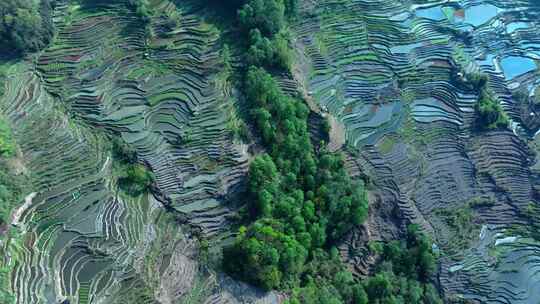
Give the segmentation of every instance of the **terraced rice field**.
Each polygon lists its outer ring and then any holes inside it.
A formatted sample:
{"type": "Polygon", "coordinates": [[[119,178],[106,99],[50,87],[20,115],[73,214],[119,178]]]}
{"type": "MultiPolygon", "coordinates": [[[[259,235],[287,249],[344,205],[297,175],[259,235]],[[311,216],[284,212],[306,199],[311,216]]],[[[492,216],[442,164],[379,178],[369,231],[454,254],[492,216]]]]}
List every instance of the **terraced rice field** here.
{"type": "MultiPolygon", "coordinates": [[[[158,18],[149,25],[147,30],[154,32],[156,38],[145,43],[144,28],[134,16],[119,8],[117,13],[112,9],[89,16],[79,16],[76,10],[69,25],[60,26],[57,42],[61,47],[51,47],[40,56],[36,68],[48,91],[58,95],[77,118],[95,127],[116,133],[130,146],[134,148],[144,163],[150,167],[156,176],[157,183],[169,206],[183,212],[204,231],[211,234],[221,230],[225,220],[226,208],[220,207],[215,198],[225,195],[238,181],[244,170],[247,156],[242,147],[232,143],[229,132],[225,127],[231,118],[222,112],[230,111],[228,91],[218,89],[220,58],[217,33],[188,12],[182,12],[181,20],[175,29],[165,32],[158,18]],[[62,75],[61,86],[57,85],[57,74],[62,75]]],[[[164,1],[159,8],[164,10],[177,8],[173,5],[164,1]]]]}
{"type": "MultiPolygon", "coordinates": [[[[511,93],[522,90],[532,97],[538,85],[538,11],[527,1],[464,1],[417,3],[390,1],[303,1],[302,14],[294,29],[298,37],[296,45],[303,62],[299,69],[306,75],[304,84],[322,107],[344,124],[348,144],[360,154],[350,160],[352,170],[369,173],[375,184],[373,203],[397,207],[393,214],[381,214],[372,217],[365,228],[375,238],[386,238],[394,234],[408,222],[417,223],[435,236],[435,244],[442,253],[442,268],[438,281],[446,297],[475,300],[479,303],[536,303],[539,282],[537,242],[514,234],[507,228],[525,223],[522,214],[528,204],[537,204],[537,170],[532,167],[536,161],[527,143],[533,140],[537,131],[535,110],[524,111],[511,93]],[[454,81],[460,70],[489,74],[489,85],[512,122],[510,130],[491,131],[480,134],[474,129],[474,106],[478,97],[475,92],[454,81]],[[448,223],[449,213],[462,208],[472,213],[474,219],[463,232],[448,223]],[[498,245],[497,241],[506,237],[515,237],[511,243],[498,245]],[[485,205],[468,208],[475,201],[486,201],[485,205]],[[492,251],[498,252],[496,261],[488,255],[492,251]]],[[[369,264],[360,245],[365,238],[354,232],[341,251],[359,273],[364,273],[369,264]]]]}
{"type": "Polygon", "coordinates": [[[26,167],[33,175],[33,192],[14,221],[21,232],[20,242],[11,244],[11,255],[5,263],[13,268],[11,287],[16,294],[16,303],[108,303],[153,303],[155,297],[170,303],[194,297],[195,284],[199,284],[199,298],[213,304],[221,298],[235,299],[233,288],[249,288],[237,283],[224,284],[213,274],[204,272],[196,259],[199,255],[195,241],[183,234],[181,223],[216,241],[228,238],[228,218],[234,210],[227,202],[247,170],[248,153],[242,143],[234,142],[228,126],[235,117],[232,92],[220,73],[223,63],[218,31],[201,20],[190,7],[177,8],[170,1],[152,1],[156,14],[173,15],[180,21],[172,28],[164,29],[165,18],[156,18],[146,26],[123,5],[86,8],[61,0],[54,13],[58,33],[52,45],[41,53],[34,64],[18,64],[10,73],[0,110],[16,128],[15,135],[24,154],[26,167]],[[106,135],[116,137],[136,152],[138,160],[153,171],[159,198],[148,194],[133,198],[119,192],[106,135]],[[178,211],[175,220],[165,213],[165,208],[178,211]],[[152,31],[154,39],[145,42],[146,31],[152,31]]]}
{"type": "MultiPolygon", "coordinates": [[[[11,267],[10,286],[18,303],[193,303],[282,303],[285,296],[276,292],[265,293],[208,269],[196,236],[217,245],[230,241],[233,222],[244,199],[240,196],[252,151],[261,148],[236,139],[232,129],[243,112],[240,92],[228,76],[223,34],[204,17],[203,7],[194,1],[149,0],[154,15],[146,25],[123,4],[87,8],[67,0],[58,0],[54,12],[57,34],[52,44],[33,59],[11,66],[0,101],[0,114],[8,119],[24,158],[24,169],[31,173],[32,190],[11,219],[19,234],[5,246],[9,255],[0,260],[0,266],[11,267]],[[132,197],[120,191],[109,139],[116,138],[135,151],[139,163],[150,169],[156,178],[153,192],[132,197]]],[[[539,108],[516,97],[518,91],[531,99],[540,98],[538,63],[540,59],[540,10],[528,1],[485,1],[301,0],[299,18],[290,26],[296,51],[295,77],[280,77],[280,86],[291,95],[303,89],[312,111],[310,118],[312,140],[319,143],[322,116],[330,114],[335,125],[329,149],[346,151],[348,168],[354,178],[366,176],[372,181],[368,223],[352,231],[340,247],[342,257],[360,278],[368,274],[374,264],[365,241],[397,239],[408,223],[416,223],[434,238],[433,248],[440,252],[440,267],[434,280],[447,301],[461,299],[483,303],[537,304],[540,294],[540,244],[523,232],[531,219],[526,217],[527,209],[539,204],[538,132],[540,128],[539,108]],[[479,132],[475,126],[475,108],[479,93],[462,83],[465,74],[480,73],[489,75],[488,85],[512,123],[508,129],[479,132]]],[[[233,53],[232,66],[239,65],[233,53]]]]}

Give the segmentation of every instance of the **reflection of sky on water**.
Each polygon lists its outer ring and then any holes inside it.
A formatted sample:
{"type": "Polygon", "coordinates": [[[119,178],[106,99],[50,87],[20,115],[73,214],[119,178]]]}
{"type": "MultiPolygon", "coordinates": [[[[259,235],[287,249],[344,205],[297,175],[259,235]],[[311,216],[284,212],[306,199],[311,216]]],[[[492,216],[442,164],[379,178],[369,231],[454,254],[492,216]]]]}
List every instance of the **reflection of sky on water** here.
{"type": "Polygon", "coordinates": [[[526,57],[512,56],[503,58],[500,62],[501,66],[504,74],[507,79],[512,79],[515,77],[536,69],[536,63],[531,59],[526,57]]]}

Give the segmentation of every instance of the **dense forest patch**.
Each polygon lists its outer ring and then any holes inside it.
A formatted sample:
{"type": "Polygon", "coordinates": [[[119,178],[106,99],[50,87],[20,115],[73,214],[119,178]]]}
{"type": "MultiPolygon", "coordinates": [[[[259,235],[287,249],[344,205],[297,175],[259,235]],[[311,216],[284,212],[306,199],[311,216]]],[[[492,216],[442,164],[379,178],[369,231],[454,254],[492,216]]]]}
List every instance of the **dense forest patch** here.
{"type": "Polygon", "coordinates": [[[342,155],[327,152],[324,148],[316,150],[310,141],[307,125],[309,110],[302,99],[284,94],[271,73],[289,73],[293,58],[286,28],[287,20],[295,17],[297,1],[265,0],[250,0],[240,7],[237,14],[237,21],[241,34],[248,40],[244,88],[244,92],[249,104],[252,119],[268,152],[256,157],[249,169],[249,203],[244,220],[247,224],[240,228],[235,243],[224,250],[224,269],[233,276],[268,290],[275,289],[290,291],[290,303],[395,303],[424,300],[428,303],[440,303],[437,291],[428,281],[434,269],[435,257],[428,239],[411,226],[406,242],[396,242],[384,245],[383,261],[375,276],[358,282],[342,263],[335,247],[345,234],[365,220],[367,213],[367,196],[362,182],[352,181],[345,169],[342,155]]]}
{"type": "Polygon", "coordinates": [[[39,50],[49,43],[53,35],[53,29],[51,11],[52,9],[50,0],[37,1],[27,0],[6,0],[0,2],[0,52],[7,54],[23,54],[39,50]]]}
{"type": "MultiPolygon", "coordinates": [[[[281,90],[277,75],[290,75],[294,59],[291,34],[287,24],[296,17],[297,0],[250,0],[230,2],[224,5],[236,10],[235,29],[239,39],[244,56],[239,67],[242,91],[248,105],[247,113],[265,150],[250,163],[248,178],[248,204],[241,212],[241,226],[232,245],[224,249],[223,267],[231,276],[267,290],[279,290],[289,294],[289,304],[311,303],[440,303],[437,291],[430,281],[434,268],[436,256],[431,247],[431,241],[414,226],[410,226],[402,241],[375,244],[370,254],[379,258],[379,263],[372,275],[362,279],[355,276],[342,261],[337,248],[350,231],[364,222],[367,216],[368,204],[364,181],[351,178],[345,168],[345,157],[339,153],[332,153],[310,141],[308,126],[309,109],[302,97],[281,90]]],[[[138,159],[136,152],[116,140],[113,146],[113,176],[122,192],[139,197],[153,186],[155,179],[146,160],[138,159]]],[[[140,37],[154,33],[156,26],[150,0],[127,0],[123,2],[146,22],[146,35],[142,29],[140,37]]],[[[174,42],[159,49],[150,49],[142,42],[140,48],[145,60],[174,50],[174,42]]],[[[9,128],[0,129],[1,146],[5,155],[13,155],[9,128]]],[[[81,0],[82,9],[107,8],[115,1],[97,0],[81,0]]],[[[172,144],[180,146],[193,142],[197,135],[188,131],[172,144]]],[[[151,290],[140,290],[124,300],[129,302],[144,298],[151,300],[151,290]]],[[[239,137],[249,137],[247,127],[240,123],[230,126],[239,137]]],[[[164,22],[164,31],[157,34],[158,38],[166,38],[178,24],[168,25],[164,22]]],[[[20,53],[41,48],[47,39],[43,43],[21,49],[20,53]]],[[[221,159],[213,160],[208,169],[212,171],[221,159]]],[[[27,9],[43,19],[40,10],[27,9]]],[[[36,19],[28,23],[36,26],[42,19],[36,19]]],[[[129,83],[130,88],[140,89],[137,85],[129,83]]],[[[190,33],[193,40],[199,33],[190,33]]],[[[161,102],[149,103],[157,107],[161,102]]],[[[216,6],[218,1],[210,1],[216,6]]]]}

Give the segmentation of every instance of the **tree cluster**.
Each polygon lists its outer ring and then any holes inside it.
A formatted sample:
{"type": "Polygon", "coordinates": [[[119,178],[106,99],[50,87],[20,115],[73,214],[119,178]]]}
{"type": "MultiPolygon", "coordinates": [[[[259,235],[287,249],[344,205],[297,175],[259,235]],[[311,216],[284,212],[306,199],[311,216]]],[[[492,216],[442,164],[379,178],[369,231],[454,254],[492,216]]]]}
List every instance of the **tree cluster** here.
{"type": "Polygon", "coordinates": [[[270,39],[262,35],[258,28],[250,31],[249,37],[250,45],[247,55],[247,62],[251,65],[255,66],[276,67],[286,70],[290,69],[292,61],[292,54],[289,48],[287,39],[283,34],[279,34],[270,39]]]}
{"type": "Polygon", "coordinates": [[[508,127],[508,118],[495,98],[489,89],[487,84],[489,79],[487,75],[482,73],[468,73],[462,68],[454,70],[459,77],[454,77],[453,81],[454,81],[456,85],[461,86],[469,90],[475,91],[478,95],[478,99],[475,108],[476,119],[475,124],[477,129],[482,130],[490,130],[504,128],[508,127]]]}
{"type": "MultiPolygon", "coordinates": [[[[246,95],[255,107],[252,111],[255,123],[260,131],[264,142],[271,152],[269,156],[263,156],[252,164],[250,172],[250,191],[258,201],[259,216],[285,217],[286,221],[297,222],[293,216],[303,217],[309,227],[319,226],[329,233],[324,237],[331,241],[339,240],[352,226],[361,223],[367,212],[367,201],[361,184],[352,182],[344,168],[342,156],[338,154],[332,154],[322,150],[315,153],[310,140],[307,126],[308,108],[302,101],[284,94],[280,89],[276,81],[264,69],[252,67],[247,73],[246,86],[246,95]],[[287,205],[275,203],[288,200],[292,206],[303,206],[297,215],[294,210],[288,210],[287,205]],[[261,168],[276,168],[276,170],[269,170],[263,174],[258,174],[261,168]],[[311,210],[317,211],[313,216],[311,210]]],[[[294,230],[302,233],[303,223],[294,230]]],[[[316,247],[322,246],[325,242],[316,242],[316,247]]]]}
{"type": "Polygon", "coordinates": [[[490,130],[504,128],[508,127],[508,119],[507,115],[503,112],[502,108],[495,98],[490,94],[488,90],[484,88],[481,91],[477,102],[475,106],[475,110],[477,117],[477,125],[479,129],[484,130],[490,130]]]}
{"type": "Polygon", "coordinates": [[[292,58],[288,40],[283,34],[287,18],[293,18],[297,2],[293,0],[249,0],[238,9],[238,23],[248,39],[246,58],[248,65],[245,76],[244,91],[249,104],[251,116],[268,153],[257,156],[251,163],[248,178],[248,205],[245,211],[244,225],[240,228],[234,243],[223,251],[224,268],[230,275],[268,290],[273,289],[287,290],[290,294],[289,304],[309,303],[334,304],[344,303],[359,304],[376,303],[440,303],[436,302],[421,302],[427,293],[422,289],[420,302],[399,302],[406,293],[404,286],[386,286],[386,281],[393,285],[404,276],[405,263],[411,263],[412,273],[403,280],[413,288],[431,286],[417,280],[426,280],[432,267],[422,268],[424,264],[434,260],[430,247],[426,247],[427,241],[409,242],[403,246],[398,247],[403,253],[393,255],[385,265],[396,264],[396,271],[389,270],[363,282],[357,281],[342,263],[335,245],[340,240],[356,225],[362,224],[367,215],[367,199],[363,183],[352,181],[344,168],[343,155],[330,153],[323,148],[316,150],[311,143],[307,125],[309,109],[301,99],[285,94],[268,71],[289,72],[292,58]]]}
{"type": "Polygon", "coordinates": [[[367,304],[442,304],[436,288],[428,281],[435,268],[435,257],[428,239],[420,233],[415,225],[408,226],[405,240],[395,241],[385,244],[377,244],[374,249],[381,255],[381,262],[373,275],[361,281],[355,280],[350,272],[341,264],[337,250],[333,247],[329,253],[318,249],[312,253],[313,257],[307,265],[305,273],[305,282],[301,287],[293,289],[289,304],[311,303],[318,304],[336,304],[340,303],[367,304]]]}
{"type": "MultiPolygon", "coordinates": [[[[250,112],[254,122],[269,153],[256,157],[249,169],[249,192],[248,221],[252,223],[241,228],[234,244],[224,250],[225,269],[234,276],[267,289],[297,290],[299,294],[310,293],[320,281],[313,279],[320,275],[322,263],[331,268],[341,268],[340,259],[330,259],[326,251],[333,243],[343,237],[353,226],[362,223],[367,213],[367,201],[363,185],[352,181],[344,169],[342,156],[322,151],[315,151],[310,141],[307,124],[309,110],[302,100],[284,94],[277,83],[265,68],[288,71],[292,60],[290,48],[283,32],[288,8],[297,1],[266,0],[250,0],[238,10],[238,20],[243,32],[250,37],[246,61],[250,65],[245,78],[245,94],[251,106],[250,112]]],[[[335,288],[330,281],[324,283],[329,296],[335,288]]]]}
{"type": "Polygon", "coordinates": [[[285,225],[278,220],[270,218],[266,218],[257,221],[248,228],[241,228],[237,237],[239,241],[236,245],[226,249],[224,253],[229,258],[235,257],[235,263],[225,263],[225,269],[231,273],[241,273],[243,279],[269,290],[281,287],[286,287],[285,284],[292,284],[299,280],[308,254],[307,250],[292,236],[287,233],[285,225]]]}
{"type": "Polygon", "coordinates": [[[298,304],[302,303],[319,304],[337,304],[341,303],[364,304],[368,304],[368,297],[364,287],[361,283],[354,279],[352,274],[341,262],[337,248],[333,248],[329,250],[318,249],[312,252],[312,256],[309,262],[306,266],[303,283],[298,287],[292,289],[290,298],[287,304],[298,304]]]}
{"type": "Polygon", "coordinates": [[[45,0],[41,1],[25,0],[4,0],[0,2],[0,52],[11,54],[22,54],[39,50],[49,43],[53,35],[53,29],[51,13],[51,1],[45,0]]]}
{"type": "Polygon", "coordinates": [[[247,72],[246,87],[246,94],[253,106],[252,111],[255,123],[261,133],[262,139],[271,152],[258,157],[251,164],[249,173],[250,215],[256,222],[246,228],[246,232],[239,235],[234,249],[225,256],[231,270],[237,269],[236,276],[255,282],[268,289],[287,288],[298,285],[300,276],[303,272],[307,253],[326,248],[339,239],[353,227],[363,221],[367,213],[367,200],[362,185],[351,181],[344,169],[342,156],[321,151],[316,154],[309,139],[307,127],[308,108],[303,102],[282,93],[274,79],[264,69],[253,67],[247,72]],[[273,246],[274,242],[258,233],[262,228],[281,232],[291,239],[296,246],[290,246],[285,251],[273,246]],[[258,272],[260,260],[250,258],[252,245],[256,243],[263,243],[269,246],[255,252],[261,256],[274,256],[277,258],[264,261],[272,261],[273,272],[266,271],[258,272]],[[283,264],[279,262],[292,256],[298,259],[292,268],[288,262],[283,264]],[[257,280],[251,280],[255,274],[257,280]]]}
{"type": "Polygon", "coordinates": [[[431,243],[428,238],[419,231],[417,225],[409,225],[407,231],[405,240],[395,241],[390,242],[381,246],[375,246],[374,250],[379,252],[382,256],[382,262],[378,267],[374,276],[370,277],[361,283],[367,293],[368,303],[396,303],[443,304],[436,289],[429,281],[431,275],[435,269],[436,257],[431,247],[431,243]]]}
{"type": "Polygon", "coordinates": [[[283,1],[279,0],[248,0],[238,12],[238,20],[242,29],[258,29],[266,36],[272,36],[279,32],[285,26],[285,5],[283,1]]]}
{"type": "Polygon", "coordinates": [[[141,194],[149,190],[154,181],[154,176],[145,166],[137,162],[137,157],[135,151],[122,142],[118,138],[113,141],[113,156],[116,160],[115,169],[118,179],[118,186],[127,193],[136,196],[141,194]]]}
{"type": "Polygon", "coordinates": [[[292,60],[292,52],[289,46],[289,40],[285,32],[285,27],[287,16],[292,16],[297,4],[297,0],[248,0],[238,11],[238,21],[241,31],[247,35],[248,39],[248,45],[247,60],[248,64],[272,69],[275,68],[289,71],[292,60]]]}

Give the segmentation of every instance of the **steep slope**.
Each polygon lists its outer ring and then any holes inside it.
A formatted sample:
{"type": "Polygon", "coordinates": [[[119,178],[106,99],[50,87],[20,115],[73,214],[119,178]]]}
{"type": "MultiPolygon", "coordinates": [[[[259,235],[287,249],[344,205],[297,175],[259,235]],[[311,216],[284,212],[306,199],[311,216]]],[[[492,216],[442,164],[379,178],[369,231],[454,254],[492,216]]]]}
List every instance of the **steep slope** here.
{"type": "MultiPolygon", "coordinates": [[[[232,82],[241,56],[225,46],[225,35],[205,17],[207,7],[199,1],[149,0],[150,18],[143,18],[130,7],[131,1],[101,1],[96,5],[82,5],[77,1],[57,0],[52,14],[57,33],[50,46],[18,63],[6,62],[6,79],[0,78],[0,115],[11,127],[18,151],[17,160],[29,179],[18,207],[12,213],[10,230],[0,225],[1,244],[0,283],[14,294],[14,303],[282,303],[287,296],[276,292],[265,293],[216,271],[221,245],[230,243],[244,198],[243,191],[251,154],[265,148],[242,141],[242,95],[237,82],[232,82]],[[119,161],[113,154],[113,141],[134,151],[136,161],[156,177],[149,191],[133,196],[120,187],[119,161]]],[[[540,20],[536,3],[525,1],[494,1],[300,0],[299,15],[290,27],[296,57],[292,76],[276,77],[283,91],[293,96],[299,92],[309,105],[310,136],[315,146],[327,139],[323,130],[326,116],[330,122],[329,149],[347,153],[347,169],[354,178],[370,180],[370,216],[365,224],[352,230],[339,248],[343,260],[359,279],[371,275],[380,258],[372,249],[374,242],[403,238],[408,224],[414,223],[433,238],[433,249],[440,253],[438,272],[432,279],[448,302],[535,304],[540,297],[539,256],[538,144],[540,87],[538,73],[540,20]],[[508,128],[479,128],[477,105],[483,94],[474,83],[478,75],[487,75],[486,88],[510,120],[508,128]]]]}
{"type": "MultiPolygon", "coordinates": [[[[445,3],[415,3],[394,1],[303,1],[301,16],[296,27],[298,55],[306,59],[297,69],[307,88],[322,107],[345,124],[347,142],[360,154],[352,160],[373,179],[376,189],[374,195],[380,197],[390,209],[397,208],[398,227],[409,222],[418,224],[435,237],[435,243],[442,252],[441,274],[438,279],[448,300],[459,297],[485,303],[534,303],[538,297],[535,290],[540,282],[536,276],[535,241],[510,229],[527,223],[523,214],[528,205],[537,205],[536,174],[531,168],[534,163],[534,153],[527,144],[537,130],[531,122],[536,114],[526,100],[519,102],[511,93],[523,90],[533,98],[538,82],[536,65],[532,62],[538,58],[537,11],[527,2],[512,1],[484,2],[464,1],[445,3]],[[472,87],[463,85],[459,79],[478,72],[489,75],[489,86],[512,121],[512,130],[478,131],[475,122],[475,104],[479,95],[472,87]]],[[[368,265],[354,235],[342,253],[360,270],[368,265]]],[[[368,223],[368,229],[381,231],[381,215],[368,223]]],[[[395,232],[389,231],[381,236],[375,233],[374,239],[392,237],[395,232]]]]}
{"type": "Polygon", "coordinates": [[[243,299],[271,303],[279,300],[279,295],[272,293],[267,295],[208,270],[200,251],[199,240],[192,238],[195,233],[215,244],[228,237],[229,217],[236,208],[228,203],[246,170],[248,156],[246,146],[234,140],[231,126],[236,120],[232,92],[223,69],[222,47],[217,30],[201,20],[189,6],[179,7],[168,1],[152,1],[155,17],[146,25],[123,4],[82,7],[75,2],[57,1],[54,20],[58,32],[51,46],[36,56],[35,61],[14,65],[8,72],[0,109],[13,128],[14,136],[24,156],[24,165],[33,177],[26,203],[12,213],[16,236],[3,245],[10,256],[1,265],[12,269],[10,287],[17,303],[58,303],[65,300],[71,303],[153,303],[156,299],[163,303],[237,303],[243,299]],[[155,180],[152,192],[134,196],[126,193],[118,187],[117,161],[111,153],[111,137],[135,151],[138,161],[154,172],[155,180]],[[168,24],[170,18],[176,18],[173,27],[168,24]]]}

